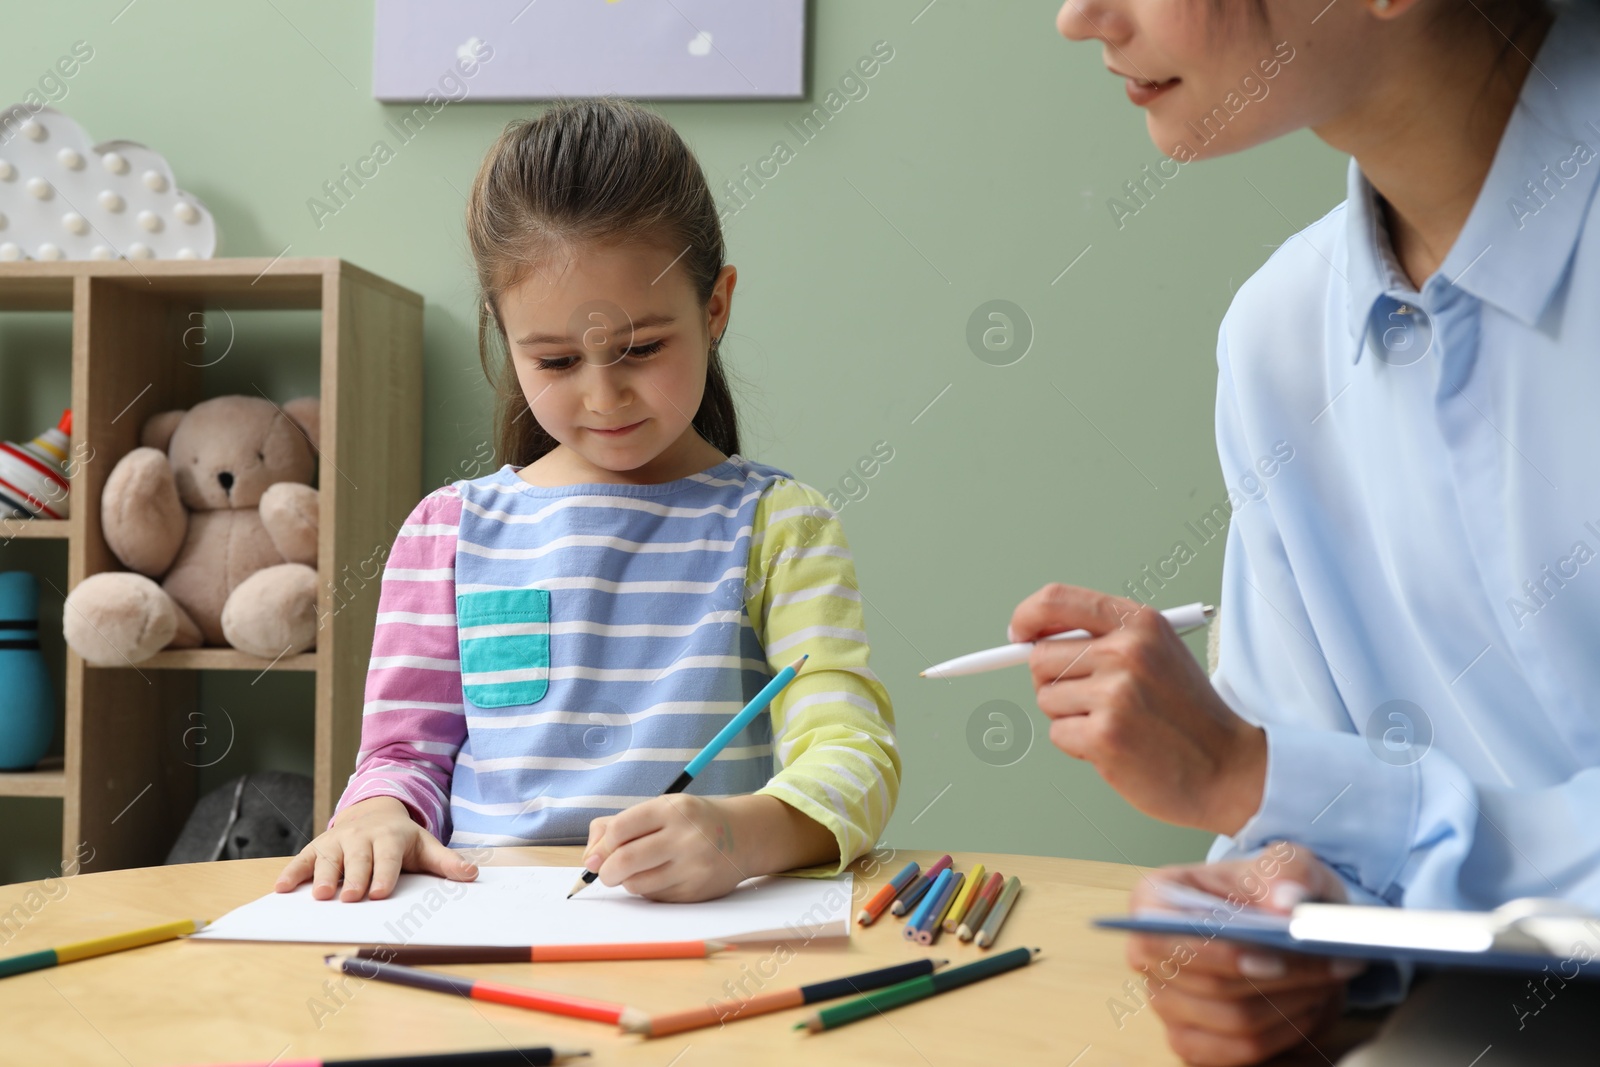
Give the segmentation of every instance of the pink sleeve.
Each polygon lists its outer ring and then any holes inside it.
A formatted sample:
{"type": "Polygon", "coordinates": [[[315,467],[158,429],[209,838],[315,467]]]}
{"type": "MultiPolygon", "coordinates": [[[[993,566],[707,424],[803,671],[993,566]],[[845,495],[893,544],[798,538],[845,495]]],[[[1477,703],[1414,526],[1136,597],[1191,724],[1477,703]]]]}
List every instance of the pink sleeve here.
{"type": "Polygon", "coordinates": [[[454,563],[462,502],[457,489],[447,486],[422,499],[401,529],[385,565],[364,701],[360,749],[355,769],[334,811],[375,796],[392,796],[405,803],[414,819],[441,841],[448,843],[450,785],[455,758],[466,735],[455,613],[454,563]]]}

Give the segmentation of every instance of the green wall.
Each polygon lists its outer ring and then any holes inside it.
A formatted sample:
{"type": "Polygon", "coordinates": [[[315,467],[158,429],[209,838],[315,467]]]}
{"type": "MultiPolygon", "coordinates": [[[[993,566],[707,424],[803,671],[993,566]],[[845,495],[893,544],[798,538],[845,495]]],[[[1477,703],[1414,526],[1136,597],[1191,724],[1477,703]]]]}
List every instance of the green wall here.
{"type": "MultiPolygon", "coordinates": [[[[885,843],[898,847],[999,850],[1151,863],[1197,859],[1208,838],[1151,821],[1124,804],[1091,770],[1053,749],[1022,669],[937,683],[916,677],[927,663],[1000,642],[1014,603],[1050,579],[1115,590],[1167,553],[1185,525],[1226,498],[1211,435],[1216,328],[1234,290],[1282,241],[1342,199],[1344,159],[1304,132],[1238,157],[1187,166],[1119,228],[1107,201],[1159,157],[1095,45],[1070,44],[1055,34],[1053,1],[814,0],[809,65],[812,101],[660,104],[697,152],[715,189],[786,142],[794,155],[729,221],[727,240],[740,277],[725,354],[742,380],[747,452],[828,491],[882,440],[895,454],[841,511],[856,554],[878,671],[893,695],[907,773],[885,843]],[[1026,357],[1006,367],[981,361],[968,344],[968,317],[991,299],[1021,307],[1034,335],[1026,357]],[[790,127],[880,40],[895,54],[815,139],[803,144],[790,127]],[[979,760],[968,727],[991,725],[989,701],[1011,702],[1035,736],[1025,755],[1004,767],[979,760]]],[[[341,167],[367,155],[401,109],[370,98],[371,2],[220,5],[190,0],[99,0],[18,8],[0,39],[0,97],[19,100],[77,40],[95,49],[58,104],[99,139],[128,138],[155,146],[217,217],[225,256],[342,256],[426,296],[425,480],[429,489],[471,468],[489,434],[488,391],[477,366],[471,269],[462,231],[463,197],[483,152],[505,122],[537,105],[450,104],[320,228],[306,204],[341,167]]],[[[219,761],[203,773],[203,787],[256,768],[311,769],[308,679],[215,675],[202,686],[219,761]]],[[[235,315],[232,326],[211,316],[209,340],[234,346],[207,375],[211,392],[262,390],[280,400],[315,388],[315,316],[235,315]]],[[[0,437],[29,437],[66,403],[67,316],[0,315],[0,437]]],[[[52,801],[0,801],[0,882],[45,876],[58,863],[59,805],[52,801]]],[[[1170,604],[1217,597],[1221,540],[1205,547],[1166,590],[1170,604]]],[[[0,567],[31,566],[64,584],[64,553],[17,542],[0,550],[0,567]]],[[[45,629],[59,628],[59,598],[46,589],[45,629]]]]}

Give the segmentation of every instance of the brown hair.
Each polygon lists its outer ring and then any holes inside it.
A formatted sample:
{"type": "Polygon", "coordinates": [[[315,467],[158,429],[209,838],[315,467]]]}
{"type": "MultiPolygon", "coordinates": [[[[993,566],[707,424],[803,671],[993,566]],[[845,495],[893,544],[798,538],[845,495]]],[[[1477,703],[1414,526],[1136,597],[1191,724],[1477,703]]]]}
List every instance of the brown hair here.
{"type": "MultiPolygon", "coordinates": [[[[1467,27],[1477,31],[1488,31],[1506,42],[1499,58],[1503,63],[1517,41],[1525,32],[1569,6],[1593,6],[1596,0],[1464,0],[1456,3],[1441,3],[1434,13],[1434,24],[1443,29],[1467,27]]],[[[1267,29],[1271,20],[1266,0],[1207,0],[1207,7],[1215,28],[1221,31],[1241,16],[1259,30],[1267,29]]]]}
{"type": "MultiPolygon", "coordinates": [[[[508,343],[498,315],[498,299],[545,256],[562,248],[625,239],[657,242],[667,248],[687,248],[678,260],[704,308],[724,263],[725,248],[717,208],[696,158],[667,120],[629,101],[603,98],[554,103],[536,118],[511,121],[482,161],[468,200],[466,228],[479,279],[479,360],[496,394],[495,441],[500,460],[521,467],[552,451],[558,443],[534,419],[514,372],[508,343]]],[[[736,412],[719,353],[720,336],[710,344],[704,397],[691,425],[709,443],[728,456],[740,451],[736,412]]]]}

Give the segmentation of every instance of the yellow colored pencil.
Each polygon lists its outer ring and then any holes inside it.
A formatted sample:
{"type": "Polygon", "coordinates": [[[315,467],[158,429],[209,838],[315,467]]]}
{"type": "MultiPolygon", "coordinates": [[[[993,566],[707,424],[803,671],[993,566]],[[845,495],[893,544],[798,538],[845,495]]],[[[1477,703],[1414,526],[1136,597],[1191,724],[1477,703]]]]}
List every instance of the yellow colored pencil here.
{"type": "Polygon", "coordinates": [[[986,867],[981,863],[976,865],[966,879],[959,893],[950,905],[943,922],[944,932],[955,934],[960,922],[977,893],[982,888],[986,867]]]}
{"type": "Polygon", "coordinates": [[[0,978],[121,951],[177,938],[197,931],[208,924],[205,920],[185,919],[116,934],[84,940],[20,955],[0,959],[0,978]]]}

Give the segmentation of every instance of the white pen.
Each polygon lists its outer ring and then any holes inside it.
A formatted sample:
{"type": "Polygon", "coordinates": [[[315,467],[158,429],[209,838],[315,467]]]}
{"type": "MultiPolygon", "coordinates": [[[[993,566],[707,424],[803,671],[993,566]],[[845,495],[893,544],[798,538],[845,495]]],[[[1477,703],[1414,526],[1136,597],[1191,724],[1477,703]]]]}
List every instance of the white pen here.
{"type": "MultiPolygon", "coordinates": [[[[1029,659],[1034,642],[1020,642],[972,653],[932,666],[919,673],[925,678],[947,678],[983,672],[1026,663],[1029,659]]],[[[1203,626],[1215,614],[1215,607],[1197,602],[1161,611],[1162,615],[1177,631],[1181,632],[1203,626]]],[[[1079,639],[1094,636],[1082,628],[1046,636],[1039,640],[1079,639]]]]}

